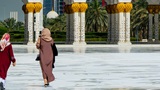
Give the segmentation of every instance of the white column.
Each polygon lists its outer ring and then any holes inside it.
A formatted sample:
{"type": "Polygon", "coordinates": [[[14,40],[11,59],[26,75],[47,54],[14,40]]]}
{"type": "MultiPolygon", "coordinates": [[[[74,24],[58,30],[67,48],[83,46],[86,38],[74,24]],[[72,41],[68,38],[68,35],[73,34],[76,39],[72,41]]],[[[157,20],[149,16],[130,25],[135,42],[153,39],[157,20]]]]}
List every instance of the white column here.
{"type": "Polygon", "coordinates": [[[70,14],[66,14],[66,19],[67,17],[66,21],[67,19],[66,24],[66,43],[69,44],[70,40],[70,14]]]}
{"type": "Polygon", "coordinates": [[[125,38],[124,40],[125,34],[124,30],[125,32],[124,27],[124,14],[125,13],[121,12],[119,14],[119,39],[118,44],[121,45],[119,44],[124,44],[125,38]]]}
{"type": "Polygon", "coordinates": [[[70,39],[70,44],[73,44],[74,40],[74,17],[73,13],[71,14],[70,15],[70,38],[69,41],[70,39]]]}
{"type": "Polygon", "coordinates": [[[159,42],[159,23],[158,14],[155,14],[154,19],[155,31],[155,42],[159,42]]]}
{"type": "Polygon", "coordinates": [[[36,18],[35,27],[35,41],[37,41],[40,34],[38,33],[41,31],[40,28],[40,13],[38,12],[35,13],[36,18]]]}
{"type": "Polygon", "coordinates": [[[40,11],[40,27],[39,25],[40,31],[42,31],[44,27],[43,24],[43,1],[45,0],[41,0],[42,8],[40,11]]]}
{"type": "Polygon", "coordinates": [[[108,40],[108,44],[109,43],[111,42],[111,14],[108,14],[108,38],[107,36],[108,40]]]}
{"type": "Polygon", "coordinates": [[[114,43],[115,38],[114,40],[115,34],[115,14],[111,14],[111,24],[112,22],[111,27],[112,25],[111,30],[111,43],[114,43]]]}
{"type": "Polygon", "coordinates": [[[28,14],[28,25],[29,37],[28,44],[33,44],[33,14],[34,13],[30,12],[28,14]]]}
{"type": "Polygon", "coordinates": [[[125,24],[125,28],[126,32],[125,35],[126,44],[130,44],[131,46],[130,37],[130,12],[126,12],[125,24]]]}
{"type": "Polygon", "coordinates": [[[24,18],[25,16],[25,25],[24,38],[24,42],[27,43],[28,41],[28,14],[25,14],[24,18]]]}
{"type": "Polygon", "coordinates": [[[73,45],[79,45],[79,39],[80,41],[79,33],[80,35],[79,24],[79,14],[78,16],[79,13],[78,12],[74,12],[73,16],[74,30],[74,40],[73,45]]]}
{"type": "Polygon", "coordinates": [[[153,35],[152,31],[153,19],[153,15],[151,14],[149,14],[149,40],[147,41],[152,42],[153,42],[152,39],[153,35]]]}
{"type": "Polygon", "coordinates": [[[118,26],[119,22],[118,13],[115,13],[115,43],[118,43],[119,36],[118,35],[119,31],[118,26]]]}
{"type": "Polygon", "coordinates": [[[84,45],[86,45],[85,38],[85,12],[80,12],[80,43],[84,45]]]}

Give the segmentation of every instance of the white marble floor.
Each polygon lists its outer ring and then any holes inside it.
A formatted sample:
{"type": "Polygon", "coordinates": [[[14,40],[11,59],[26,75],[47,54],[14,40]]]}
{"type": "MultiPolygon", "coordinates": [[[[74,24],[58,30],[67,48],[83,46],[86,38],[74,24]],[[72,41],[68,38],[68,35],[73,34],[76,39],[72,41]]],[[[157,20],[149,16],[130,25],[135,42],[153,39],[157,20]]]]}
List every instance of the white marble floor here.
{"type": "Polygon", "coordinates": [[[59,54],[56,58],[55,69],[54,67],[53,72],[56,78],[55,82],[50,83],[50,87],[43,87],[43,82],[39,62],[35,60],[36,56],[38,52],[34,46],[18,45],[14,45],[13,48],[14,48],[15,56],[17,60],[17,66],[15,67],[11,66],[9,70],[6,85],[6,90],[160,90],[160,45],[134,45],[130,46],[122,47],[111,45],[106,46],[104,45],[88,45],[84,48],[85,47],[76,47],[61,45],[57,45],[59,54]]]}

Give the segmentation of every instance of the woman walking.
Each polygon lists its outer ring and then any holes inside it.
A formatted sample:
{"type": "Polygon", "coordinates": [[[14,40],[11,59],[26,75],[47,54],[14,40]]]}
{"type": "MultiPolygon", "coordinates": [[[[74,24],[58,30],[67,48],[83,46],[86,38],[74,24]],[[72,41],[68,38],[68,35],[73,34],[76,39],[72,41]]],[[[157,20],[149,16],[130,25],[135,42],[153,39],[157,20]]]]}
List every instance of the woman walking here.
{"type": "Polygon", "coordinates": [[[0,90],[5,90],[4,86],[5,88],[5,81],[7,76],[7,72],[10,66],[10,65],[12,61],[14,67],[16,65],[16,61],[14,57],[12,46],[10,42],[10,35],[7,33],[5,33],[2,37],[0,43],[0,90]]]}
{"type": "Polygon", "coordinates": [[[52,39],[50,30],[48,28],[44,28],[41,33],[41,37],[39,37],[37,42],[36,45],[37,49],[39,49],[40,53],[40,64],[41,68],[44,81],[44,85],[45,87],[50,85],[49,84],[52,80],[53,82],[55,78],[52,72],[52,69],[53,57],[54,59],[53,54],[52,47],[51,47],[54,43],[53,39],[52,39]]]}

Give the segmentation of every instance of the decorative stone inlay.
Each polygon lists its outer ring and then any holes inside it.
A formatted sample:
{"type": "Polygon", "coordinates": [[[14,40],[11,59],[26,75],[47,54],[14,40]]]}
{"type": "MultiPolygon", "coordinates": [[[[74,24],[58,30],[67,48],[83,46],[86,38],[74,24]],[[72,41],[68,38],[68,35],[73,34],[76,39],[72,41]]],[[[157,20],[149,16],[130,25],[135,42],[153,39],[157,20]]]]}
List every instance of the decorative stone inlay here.
{"type": "Polygon", "coordinates": [[[39,2],[38,2],[34,4],[35,8],[35,12],[40,12],[40,11],[42,8],[42,4],[39,2]]]}
{"type": "Polygon", "coordinates": [[[33,3],[27,3],[26,6],[27,11],[30,12],[34,12],[34,8],[35,8],[33,3]]]}
{"type": "Polygon", "coordinates": [[[79,4],[80,8],[79,11],[81,12],[85,12],[87,10],[88,6],[88,4],[86,3],[81,3],[79,4]]]}
{"type": "Polygon", "coordinates": [[[131,11],[133,7],[132,3],[126,3],[125,6],[125,12],[130,12],[131,11]]]}
{"type": "Polygon", "coordinates": [[[75,12],[79,12],[80,7],[79,3],[73,3],[71,6],[71,7],[74,13],[75,12]]]}

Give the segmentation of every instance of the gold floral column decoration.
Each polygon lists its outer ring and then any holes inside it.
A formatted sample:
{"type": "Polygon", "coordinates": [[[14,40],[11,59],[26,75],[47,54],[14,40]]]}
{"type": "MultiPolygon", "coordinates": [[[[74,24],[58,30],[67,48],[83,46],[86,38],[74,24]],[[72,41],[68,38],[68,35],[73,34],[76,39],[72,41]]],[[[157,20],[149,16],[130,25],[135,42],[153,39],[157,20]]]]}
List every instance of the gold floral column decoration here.
{"type": "Polygon", "coordinates": [[[160,6],[158,5],[154,5],[154,13],[157,14],[158,14],[160,10],[160,6]]]}
{"type": "Polygon", "coordinates": [[[106,10],[108,14],[111,14],[111,5],[107,5],[106,8],[106,10]]]}
{"type": "Polygon", "coordinates": [[[70,14],[74,13],[73,12],[71,6],[72,5],[65,5],[64,9],[65,13],[70,14]]]}
{"type": "Polygon", "coordinates": [[[73,3],[71,6],[71,7],[73,11],[73,14],[75,12],[79,12],[80,7],[79,3],[73,3]]]}
{"type": "Polygon", "coordinates": [[[79,6],[80,7],[79,11],[81,12],[85,12],[87,10],[88,6],[88,4],[86,3],[80,3],[79,6]]]}
{"type": "Polygon", "coordinates": [[[40,12],[40,11],[42,8],[42,4],[39,2],[38,2],[34,4],[35,10],[35,12],[40,12]]]}
{"type": "Polygon", "coordinates": [[[117,9],[118,13],[123,12],[124,12],[125,6],[125,4],[123,3],[118,3],[117,5],[117,9]]]}
{"type": "Polygon", "coordinates": [[[153,12],[154,9],[154,6],[153,5],[149,5],[148,4],[147,9],[150,14],[153,14],[154,10],[153,12]]]}
{"type": "Polygon", "coordinates": [[[28,12],[34,12],[34,9],[35,7],[33,3],[27,3],[26,6],[28,12]]]}
{"type": "Polygon", "coordinates": [[[26,9],[26,5],[25,3],[22,7],[22,11],[23,9],[24,14],[28,14],[27,7],[26,9]]]}
{"type": "Polygon", "coordinates": [[[126,3],[125,6],[125,12],[127,12],[127,13],[131,11],[133,7],[132,3],[126,3]]]}

